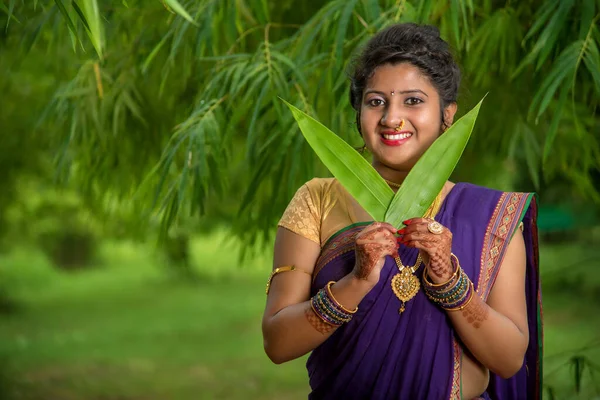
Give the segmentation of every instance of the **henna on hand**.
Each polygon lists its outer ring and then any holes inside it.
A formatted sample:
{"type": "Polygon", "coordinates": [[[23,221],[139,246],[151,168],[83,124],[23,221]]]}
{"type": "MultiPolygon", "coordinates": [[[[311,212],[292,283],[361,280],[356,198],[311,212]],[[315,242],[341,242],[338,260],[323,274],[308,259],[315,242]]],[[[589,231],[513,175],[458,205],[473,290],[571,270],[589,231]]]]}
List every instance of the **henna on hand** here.
{"type": "Polygon", "coordinates": [[[396,250],[396,248],[392,243],[384,245],[376,243],[367,243],[360,246],[360,251],[357,246],[356,254],[356,260],[358,268],[355,273],[358,279],[366,280],[376,266],[378,261],[388,254],[396,250]]]}
{"type": "Polygon", "coordinates": [[[336,328],[336,327],[323,321],[314,311],[309,304],[305,311],[305,316],[308,321],[315,330],[324,335],[327,334],[336,328]]]}
{"type": "Polygon", "coordinates": [[[356,264],[353,273],[358,279],[367,280],[374,270],[383,265],[383,260],[386,255],[392,255],[396,253],[399,246],[396,241],[393,233],[395,230],[392,225],[380,223],[374,223],[357,235],[355,246],[356,264]]]}
{"type": "Polygon", "coordinates": [[[487,318],[489,314],[489,306],[485,302],[475,295],[474,294],[475,298],[462,310],[462,314],[465,319],[472,325],[477,329],[479,329],[481,325],[487,318]]]}
{"type": "Polygon", "coordinates": [[[448,279],[452,276],[453,268],[451,261],[452,238],[452,234],[446,227],[441,234],[434,234],[429,231],[427,227],[431,220],[421,218],[407,221],[407,227],[400,231],[403,235],[401,243],[409,247],[418,248],[421,252],[431,277],[437,277],[438,283],[448,279]]]}

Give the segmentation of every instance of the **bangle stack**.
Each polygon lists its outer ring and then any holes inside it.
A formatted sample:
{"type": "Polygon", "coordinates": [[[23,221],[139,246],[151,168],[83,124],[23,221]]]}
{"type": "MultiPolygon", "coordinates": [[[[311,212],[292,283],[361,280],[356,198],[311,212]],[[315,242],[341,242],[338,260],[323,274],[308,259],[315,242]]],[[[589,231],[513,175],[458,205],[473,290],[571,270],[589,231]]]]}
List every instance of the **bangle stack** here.
{"type": "Polygon", "coordinates": [[[473,284],[461,267],[458,258],[453,254],[451,254],[451,260],[455,268],[454,275],[447,281],[440,284],[434,284],[428,280],[426,269],[423,274],[424,290],[427,296],[433,301],[438,304],[444,309],[448,311],[461,310],[465,308],[472,299],[474,292],[473,284]]]}
{"type": "Polygon", "coordinates": [[[339,326],[350,321],[352,317],[357,311],[358,307],[353,310],[349,310],[342,306],[334,297],[331,291],[331,286],[336,282],[330,281],[326,286],[319,291],[316,295],[311,298],[311,306],[316,315],[322,320],[328,324],[335,326],[339,326]]]}

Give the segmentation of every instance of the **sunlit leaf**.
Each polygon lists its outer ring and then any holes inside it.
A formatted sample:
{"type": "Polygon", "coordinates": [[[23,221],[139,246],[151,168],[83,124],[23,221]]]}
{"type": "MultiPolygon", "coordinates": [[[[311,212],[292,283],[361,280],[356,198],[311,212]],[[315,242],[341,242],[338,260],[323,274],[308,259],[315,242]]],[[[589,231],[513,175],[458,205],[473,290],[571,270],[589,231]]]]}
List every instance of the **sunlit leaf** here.
{"type": "Polygon", "coordinates": [[[179,2],[178,0],[164,0],[164,1],[173,11],[181,16],[191,23],[195,25],[197,25],[197,24],[191,16],[179,2]]]}
{"type": "Polygon", "coordinates": [[[449,179],[467,144],[476,121],[483,98],[476,106],[455,123],[430,146],[413,167],[396,193],[386,213],[385,220],[396,227],[400,227],[403,221],[411,218],[423,216],[443,187],[445,182],[449,179]]]}
{"type": "Polygon", "coordinates": [[[98,55],[101,59],[103,58],[104,44],[104,28],[97,0],[73,0],[72,4],[86,27],[88,32],[88,35],[98,55]]]}
{"type": "Polygon", "coordinates": [[[376,221],[383,221],[388,207],[393,196],[393,192],[384,180],[360,154],[334,133],[320,123],[289,103],[283,100],[290,109],[299,126],[302,133],[317,155],[341,184],[376,221]]]}

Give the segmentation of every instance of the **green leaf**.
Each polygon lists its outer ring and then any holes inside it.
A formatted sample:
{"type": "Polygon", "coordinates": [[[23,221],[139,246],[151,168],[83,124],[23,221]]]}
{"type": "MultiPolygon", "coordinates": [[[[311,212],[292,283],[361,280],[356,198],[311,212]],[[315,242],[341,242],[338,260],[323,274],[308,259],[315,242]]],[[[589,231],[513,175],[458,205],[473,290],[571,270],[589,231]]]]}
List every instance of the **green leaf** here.
{"type": "MultiPolygon", "coordinates": [[[[75,39],[79,40],[79,36],[78,36],[76,27],[74,23],[64,5],[62,1],[63,0],[55,0],[55,3],[57,7],[65,19],[69,30],[75,39]]],[[[77,43],[73,43],[73,50],[75,50],[76,44],[77,43]]]]}
{"type": "Polygon", "coordinates": [[[323,125],[299,109],[282,99],[281,99],[290,109],[299,126],[302,133],[307,141],[321,160],[343,186],[376,221],[382,221],[393,196],[393,192],[384,180],[366,160],[354,149],[343,140],[323,125]]]}
{"type": "Polygon", "coordinates": [[[73,0],[72,4],[87,29],[88,35],[100,59],[103,59],[104,41],[104,29],[97,0],[73,0]]]}
{"type": "Polygon", "coordinates": [[[196,22],[191,16],[179,2],[178,0],[164,0],[164,1],[168,6],[170,8],[176,13],[178,14],[187,20],[194,25],[199,26],[196,22]]]}
{"type": "Polygon", "coordinates": [[[6,27],[6,31],[8,31],[8,27],[13,15],[14,9],[15,4],[16,0],[10,0],[9,4],[9,8],[7,13],[8,15],[6,27]]]}
{"type": "MultiPolygon", "coordinates": [[[[13,12],[12,7],[11,7],[10,11],[6,6],[6,5],[2,3],[0,3],[0,9],[5,12],[8,16],[7,25],[6,24],[6,29],[8,29],[8,26],[10,19],[14,19],[17,23],[22,23],[14,16],[13,12]]],[[[15,6],[14,5],[12,2],[11,5],[11,6],[15,6]]]]}
{"type": "Polygon", "coordinates": [[[346,36],[348,25],[354,9],[356,5],[357,0],[352,0],[347,2],[343,10],[340,18],[339,25],[336,35],[335,44],[334,56],[336,60],[341,60],[343,55],[343,50],[344,40],[346,36]]]}
{"type": "Polygon", "coordinates": [[[171,35],[171,32],[168,32],[154,48],[143,63],[142,68],[142,74],[146,74],[152,61],[156,56],[167,40],[171,35]]]}
{"type": "Polygon", "coordinates": [[[555,109],[553,118],[549,129],[547,133],[545,142],[544,147],[543,158],[543,162],[546,163],[548,157],[552,149],[552,145],[558,130],[558,127],[560,122],[567,98],[567,95],[569,91],[569,86],[564,86],[561,90],[560,98],[556,109],[555,109]]]}
{"type": "Polygon", "coordinates": [[[483,98],[474,108],[461,118],[436,140],[417,162],[408,174],[400,188],[396,193],[385,215],[385,221],[396,227],[401,226],[402,222],[410,218],[423,215],[442,189],[444,184],[449,178],[460,158],[469,139],[482,103],[483,98]]]}

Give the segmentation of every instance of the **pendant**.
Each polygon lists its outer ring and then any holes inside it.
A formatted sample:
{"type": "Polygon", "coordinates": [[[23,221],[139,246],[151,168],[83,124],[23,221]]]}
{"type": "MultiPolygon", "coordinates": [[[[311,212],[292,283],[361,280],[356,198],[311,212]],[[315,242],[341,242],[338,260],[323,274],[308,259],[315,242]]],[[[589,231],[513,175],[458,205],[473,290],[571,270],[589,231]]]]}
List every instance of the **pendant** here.
{"type": "Polygon", "coordinates": [[[411,272],[410,268],[405,268],[393,277],[391,283],[393,292],[398,298],[402,302],[399,311],[400,314],[405,311],[405,303],[415,297],[420,288],[420,283],[418,278],[411,272]]]}

